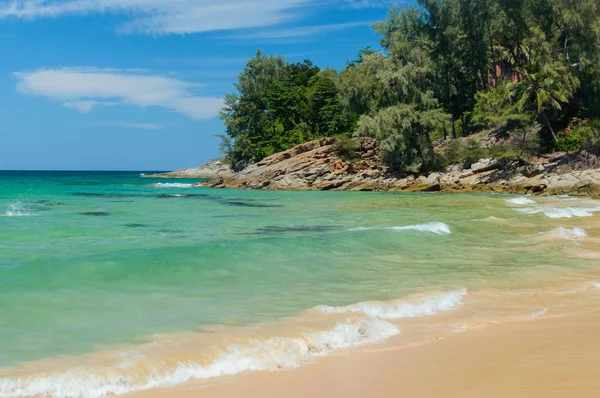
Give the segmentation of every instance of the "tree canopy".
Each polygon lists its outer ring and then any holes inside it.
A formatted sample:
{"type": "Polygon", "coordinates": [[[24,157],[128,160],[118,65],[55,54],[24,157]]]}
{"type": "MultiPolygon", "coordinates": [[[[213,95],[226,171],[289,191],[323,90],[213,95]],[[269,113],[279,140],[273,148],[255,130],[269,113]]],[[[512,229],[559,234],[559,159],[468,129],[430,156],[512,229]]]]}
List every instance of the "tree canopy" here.
{"type": "Polygon", "coordinates": [[[382,158],[391,170],[417,172],[440,167],[440,160],[433,150],[432,140],[440,138],[449,139],[468,135],[495,124],[526,129],[537,123],[542,126],[541,137],[550,149],[560,146],[561,136],[555,132],[574,124],[573,119],[594,121],[600,117],[600,0],[418,0],[415,7],[391,8],[386,20],[373,26],[381,38],[381,49],[365,48],[342,71],[322,70],[309,61],[290,63],[282,58],[257,52],[239,76],[235,92],[226,96],[221,116],[226,126],[222,147],[232,162],[258,160],[306,141],[322,137],[342,135],[375,137],[381,142],[382,158]]]}

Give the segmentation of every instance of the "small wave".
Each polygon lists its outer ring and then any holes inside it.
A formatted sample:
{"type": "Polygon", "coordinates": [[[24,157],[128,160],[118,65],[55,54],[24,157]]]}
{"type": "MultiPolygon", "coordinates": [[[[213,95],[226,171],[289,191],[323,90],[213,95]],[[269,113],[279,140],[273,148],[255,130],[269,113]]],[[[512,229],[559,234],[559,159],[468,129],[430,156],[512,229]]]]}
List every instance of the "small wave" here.
{"type": "Polygon", "coordinates": [[[440,235],[444,235],[451,234],[450,228],[447,224],[440,222],[432,222],[430,223],[413,225],[405,226],[383,227],[360,227],[351,229],[351,231],[383,230],[410,230],[424,232],[428,232],[440,235]]]}
{"type": "Polygon", "coordinates": [[[22,202],[21,201],[17,201],[9,204],[7,209],[5,213],[5,216],[10,217],[17,216],[15,217],[24,216],[29,216],[31,215],[28,210],[27,206],[22,202]]]}
{"type": "Polygon", "coordinates": [[[538,235],[546,235],[557,234],[561,239],[568,240],[576,240],[582,238],[586,238],[587,234],[585,230],[581,228],[577,228],[569,229],[563,227],[559,227],[548,232],[541,233],[538,235]]]}
{"type": "Polygon", "coordinates": [[[528,208],[518,209],[519,212],[526,214],[535,214],[542,213],[546,216],[550,218],[555,219],[579,217],[588,217],[593,216],[593,212],[600,211],[600,208],[582,208],[569,207],[565,208],[553,208],[549,209],[539,208],[528,208]]]}
{"type": "Polygon", "coordinates": [[[245,346],[233,345],[224,351],[218,359],[207,365],[197,363],[181,364],[167,373],[159,374],[155,372],[144,380],[137,382],[131,378],[122,374],[117,374],[116,368],[112,373],[101,375],[92,375],[77,371],[66,372],[61,374],[35,379],[16,379],[0,378],[0,396],[7,398],[42,396],[57,398],[77,397],[82,398],[99,398],[115,395],[122,395],[137,391],[172,386],[196,379],[206,379],[237,374],[250,371],[273,371],[281,369],[293,369],[312,360],[317,357],[329,355],[337,351],[382,341],[400,333],[400,329],[388,322],[377,319],[352,318],[336,324],[331,330],[308,334],[298,338],[274,338],[258,344],[245,346]]]}
{"type": "Polygon", "coordinates": [[[517,198],[511,199],[505,201],[510,205],[518,205],[516,206],[527,205],[536,204],[536,202],[528,198],[524,197],[521,197],[517,198]]]}
{"type": "Polygon", "coordinates": [[[543,309],[537,312],[530,315],[529,317],[532,319],[534,319],[542,316],[546,314],[549,310],[548,308],[543,308],[543,309]]]}
{"type": "Polygon", "coordinates": [[[375,302],[363,302],[354,304],[344,307],[321,306],[317,307],[321,312],[328,313],[362,313],[376,319],[392,319],[411,318],[436,315],[442,312],[449,311],[462,304],[463,297],[468,293],[467,289],[462,289],[457,291],[447,292],[425,297],[415,301],[375,302]]]}
{"type": "Polygon", "coordinates": [[[155,183],[157,184],[153,184],[152,186],[160,188],[191,188],[195,185],[194,184],[174,183],[155,183]]]}
{"type": "Polygon", "coordinates": [[[557,295],[570,295],[584,292],[588,290],[589,288],[600,289],[600,282],[596,281],[592,281],[585,284],[579,287],[568,290],[556,292],[557,295]]]}

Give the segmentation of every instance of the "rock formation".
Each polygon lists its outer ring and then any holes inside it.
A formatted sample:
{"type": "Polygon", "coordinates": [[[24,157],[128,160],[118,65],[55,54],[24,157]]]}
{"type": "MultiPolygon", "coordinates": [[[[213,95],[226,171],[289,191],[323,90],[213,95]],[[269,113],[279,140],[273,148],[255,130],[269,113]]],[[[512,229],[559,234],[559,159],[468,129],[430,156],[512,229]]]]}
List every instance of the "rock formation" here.
{"type": "Polygon", "coordinates": [[[531,164],[515,162],[504,163],[494,159],[482,159],[466,169],[455,165],[442,172],[419,175],[402,175],[390,173],[380,162],[378,141],[370,139],[362,140],[357,151],[358,161],[345,161],[334,150],[335,138],[324,138],[297,146],[287,151],[275,154],[249,166],[236,174],[219,160],[194,169],[187,169],[159,175],[163,177],[210,178],[200,184],[207,187],[273,190],[337,190],[360,191],[451,192],[501,192],[523,194],[564,194],[600,196],[600,165],[589,159],[590,154],[569,155],[561,154],[546,158],[540,158],[531,164]]]}

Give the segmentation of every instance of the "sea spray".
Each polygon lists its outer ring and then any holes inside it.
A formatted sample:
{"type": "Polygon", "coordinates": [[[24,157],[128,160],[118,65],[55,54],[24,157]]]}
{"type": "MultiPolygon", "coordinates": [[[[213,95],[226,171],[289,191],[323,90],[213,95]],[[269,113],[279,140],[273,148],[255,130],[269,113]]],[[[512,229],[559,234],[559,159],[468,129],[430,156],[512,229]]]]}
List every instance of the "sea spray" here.
{"type": "Polygon", "coordinates": [[[8,207],[4,215],[10,217],[15,216],[29,216],[30,214],[26,205],[21,201],[17,201],[15,202],[9,203],[8,207]]]}
{"type": "Polygon", "coordinates": [[[326,356],[341,350],[379,342],[389,338],[400,333],[399,327],[379,319],[349,318],[343,322],[339,322],[330,330],[307,334],[298,338],[283,337],[270,339],[253,345],[231,345],[213,362],[207,365],[196,363],[181,364],[167,372],[153,372],[143,380],[137,381],[133,378],[114,369],[103,373],[89,373],[79,370],[33,379],[18,379],[0,378],[0,396],[6,398],[17,398],[35,396],[45,396],[55,398],[100,398],[116,395],[122,395],[137,391],[176,385],[192,380],[207,379],[237,374],[250,371],[271,371],[296,368],[320,356],[326,356]]]}

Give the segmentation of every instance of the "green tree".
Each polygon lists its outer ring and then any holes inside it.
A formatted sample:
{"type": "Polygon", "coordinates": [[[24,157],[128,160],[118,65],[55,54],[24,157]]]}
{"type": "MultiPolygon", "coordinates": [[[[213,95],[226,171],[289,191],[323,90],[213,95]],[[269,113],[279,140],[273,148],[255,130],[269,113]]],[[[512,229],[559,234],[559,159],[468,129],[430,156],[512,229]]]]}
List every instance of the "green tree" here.
{"type": "Polygon", "coordinates": [[[527,74],[521,82],[511,85],[512,94],[517,100],[517,107],[521,112],[532,109],[541,117],[551,133],[555,141],[559,141],[546,113],[552,110],[559,111],[562,109],[562,104],[566,104],[573,95],[579,84],[578,80],[562,65],[546,65],[538,73],[527,74]]]}

